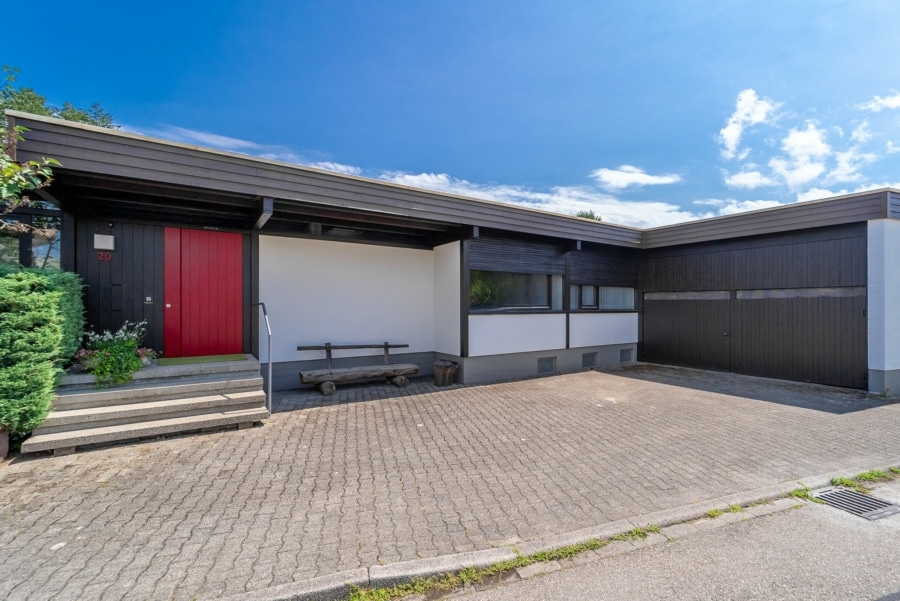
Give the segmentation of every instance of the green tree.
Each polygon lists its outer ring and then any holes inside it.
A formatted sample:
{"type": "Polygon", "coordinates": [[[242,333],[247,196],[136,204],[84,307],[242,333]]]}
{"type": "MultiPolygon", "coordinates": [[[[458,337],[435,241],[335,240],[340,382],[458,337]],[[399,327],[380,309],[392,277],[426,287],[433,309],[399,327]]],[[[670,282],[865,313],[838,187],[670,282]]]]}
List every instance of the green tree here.
{"type": "Polygon", "coordinates": [[[5,109],[9,109],[99,126],[116,129],[112,116],[103,109],[98,103],[94,103],[90,108],[77,108],[69,102],[65,102],[59,107],[48,104],[46,97],[38,93],[33,88],[21,88],[16,86],[19,69],[7,65],[2,67],[4,81],[0,89],[0,127],[6,128],[5,109]]]}
{"type": "Polygon", "coordinates": [[[33,201],[28,194],[49,184],[52,178],[52,167],[60,164],[52,158],[43,158],[38,161],[18,162],[14,160],[16,143],[20,140],[25,129],[21,127],[9,128],[5,114],[6,109],[15,110],[110,128],[115,128],[112,116],[96,103],[87,109],[79,109],[67,101],[59,108],[48,104],[46,98],[31,88],[18,88],[16,82],[19,70],[9,66],[2,66],[4,82],[0,88],[0,158],[0,230],[15,231],[26,231],[28,227],[16,221],[6,220],[1,217],[21,207],[29,206],[33,201]]]}
{"type": "Polygon", "coordinates": [[[593,210],[581,210],[574,214],[574,216],[582,218],[595,220],[598,221],[602,221],[602,217],[594,213],[593,210]]]}

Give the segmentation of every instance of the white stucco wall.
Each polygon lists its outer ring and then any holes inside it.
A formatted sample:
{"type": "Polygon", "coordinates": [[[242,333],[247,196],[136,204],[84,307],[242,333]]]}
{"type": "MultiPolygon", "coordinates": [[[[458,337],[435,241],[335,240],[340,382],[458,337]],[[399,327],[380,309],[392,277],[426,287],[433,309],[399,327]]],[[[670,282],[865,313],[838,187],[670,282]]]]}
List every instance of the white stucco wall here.
{"type": "Polygon", "coordinates": [[[536,315],[469,315],[469,353],[471,357],[499,354],[558,349],[566,348],[566,314],[536,315]]]}
{"type": "Polygon", "coordinates": [[[638,339],[638,313],[572,313],[570,317],[569,341],[572,348],[617,344],[636,343],[638,339]]]}
{"type": "Polygon", "coordinates": [[[461,351],[460,342],[460,294],[461,278],[460,269],[461,259],[459,242],[454,242],[433,248],[434,274],[434,351],[459,356],[461,351]]]}
{"type": "MultiPolygon", "coordinates": [[[[324,352],[298,352],[295,346],[331,343],[338,344],[394,342],[410,344],[409,349],[399,349],[393,352],[429,352],[434,350],[434,259],[431,251],[260,235],[260,301],[266,303],[273,328],[273,357],[275,362],[324,358],[324,352]]],[[[335,357],[382,354],[381,350],[367,351],[335,351],[335,357]]],[[[261,361],[267,362],[264,337],[261,336],[261,361]]]]}
{"type": "Polygon", "coordinates": [[[900,221],[889,219],[869,221],[868,226],[868,368],[875,370],[900,370],[900,221]]]}

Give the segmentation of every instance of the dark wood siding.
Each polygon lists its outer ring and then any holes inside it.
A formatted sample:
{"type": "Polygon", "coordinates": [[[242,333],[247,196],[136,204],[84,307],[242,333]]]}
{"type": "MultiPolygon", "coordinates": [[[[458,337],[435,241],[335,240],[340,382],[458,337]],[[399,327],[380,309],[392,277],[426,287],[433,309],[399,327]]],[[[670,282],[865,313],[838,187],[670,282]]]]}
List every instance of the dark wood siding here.
{"type": "Polygon", "coordinates": [[[565,249],[563,244],[537,240],[490,237],[479,237],[469,241],[469,269],[488,271],[501,271],[517,273],[550,274],[565,274],[565,249]]]}
{"type": "Polygon", "coordinates": [[[147,321],[145,345],[158,350],[163,348],[163,262],[164,243],[162,227],[101,220],[78,220],[76,227],[76,270],[84,280],[87,324],[95,331],[116,330],[126,321],[134,322],[147,321]],[[93,245],[93,234],[114,235],[116,249],[110,253],[110,260],[101,260],[93,245]]]}
{"type": "Polygon", "coordinates": [[[865,288],[867,284],[867,225],[863,223],[735,240],[673,247],[646,251],[641,264],[640,293],[726,291],[729,300],[643,300],[640,358],[646,361],[725,370],[753,375],[860,388],[867,387],[867,332],[865,288]],[[768,290],[781,291],[770,298],[751,298],[738,292],[744,290],[755,291],[768,290]],[[777,298],[792,295],[793,289],[814,295],[810,298],[777,298]],[[835,289],[850,296],[829,296],[835,289]]]}
{"type": "Polygon", "coordinates": [[[642,230],[505,204],[414,188],[209,149],[205,149],[89,126],[17,113],[10,117],[12,123],[30,128],[28,135],[18,146],[18,160],[38,159],[42,156],[55,156],[62,164],[61,172],[72,171],[143,180],[160,184],[182,186],[253,196],[269,196],[279,200],[331,205],[349,209],[386,213],[443,223],[488,227],[527,234],[589,241],[640,248],[642,238],[642,230]]]}
{"type": "Polygon", "coordinates": [[[729,335],[731,302],[727,300],[643,300],[641,360],[669,364],[724,371],[731,371],[729,335]]]}
{"type": "Polygon", "coordinates": [[[576,284],[607,286],[637,287],[640,264],[640,251],[603,245],[596,245],[584,243],[581,251],[573,251],[569,253],[569,283],[576,284]]]}
{"type": "Polygon", "coordinates": [[[896,219],[900,219],[900,193],[890,192],[888,195],[888,217],[896,219]]]}
{"type": "Polygon", "coordinates": [[[887,192],[883,190],[818,201],[798,203],[775,208],[695,221],[646,230],[643,237],[644,248],[654,248],[716,240],[734,239],[777,232],[793,232],[805,229],[864,222],[874,219],[880,219],[886,217],[887,192]]]}
{"type": "Polygon", "coordinates": [[[645,251],[641,265],[641,292],[652,292],[849,286],[866,286],[866,223],[810,230],[730,241],[658,249],[645,251]]]}

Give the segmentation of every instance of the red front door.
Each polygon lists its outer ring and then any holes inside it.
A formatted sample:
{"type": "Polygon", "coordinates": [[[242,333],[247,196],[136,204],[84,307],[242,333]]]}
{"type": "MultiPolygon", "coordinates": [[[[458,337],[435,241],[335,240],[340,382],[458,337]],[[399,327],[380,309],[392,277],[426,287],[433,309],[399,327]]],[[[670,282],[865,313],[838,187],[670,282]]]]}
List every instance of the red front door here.
{"type": "Polygon", "coordinates": [[[187,357],[241,353],[243,349],[243,287],[242,234],[173,228],[165,228],[165,272],[164,357],[187,357]]]}

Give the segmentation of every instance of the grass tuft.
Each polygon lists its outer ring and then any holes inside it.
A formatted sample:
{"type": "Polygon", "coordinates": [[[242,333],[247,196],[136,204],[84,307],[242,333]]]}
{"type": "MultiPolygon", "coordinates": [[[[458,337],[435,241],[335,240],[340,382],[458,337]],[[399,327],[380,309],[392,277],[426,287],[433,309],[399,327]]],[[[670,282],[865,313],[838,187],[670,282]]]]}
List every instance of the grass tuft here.
{"type": "Polygon", "coordinates": [[[889,468],[889,471],[895,474],[900,474],[900,467],[893,467],[893,466],[889,468]]]}
{"type": "Polygon", "coordinates": [[[806,487],[795,489],[788,493],[790,497],[801,499],[812,502],[820,504],[824,504],[824,501],[813,496],[810,488],[806,487]]]}
{"type": "Polygon", "coordinates": [[[706,516],[710,518],[716,518],[720,516],[724,513],[721,509],[716,508],[706,512],[706,516]]]}
{"type": "Polygon", "coordinates": [[[832,478],[830,482],[832,486],[839,486],[862,492],[863,488],[855,481],[849,478],[845,477],[836,477],[832,478]]]}
{"type": "Polygon", "coordinates": [[[726,511],[730,513],[736,513],[742,511],[743,508],[739,505],[736,504],[729,506],[726,511]]]}
{"type": "Polygon", "coordinates": [[[855,481],[867,482],[875,482],[887,480],[891,479],[886,473],[880,470],[872,470],[855,475],[855,481]]]}

